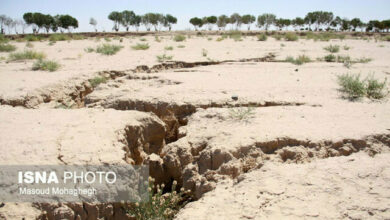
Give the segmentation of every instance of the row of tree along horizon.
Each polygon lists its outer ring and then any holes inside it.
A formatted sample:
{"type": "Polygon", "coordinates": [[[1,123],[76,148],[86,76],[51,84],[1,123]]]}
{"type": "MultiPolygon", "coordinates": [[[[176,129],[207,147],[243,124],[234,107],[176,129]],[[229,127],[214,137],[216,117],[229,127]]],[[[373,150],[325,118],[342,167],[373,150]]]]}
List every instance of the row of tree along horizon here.
{"type": "MultiPolygon", "coordinates": [[[[354,18],[350,20],[346,18],[341,18],[338,16],[334,16],[332,12],[320,11],[309,12],[304,18],[298,17],[291,19],[278,18],[273,14],[265,13],[256,17],[250,14],[242,15],[235,13],[230,16],[225,15],[202,17],[203,18],[193,17],[189,21],[197,31],[203,27],[212,31],[215,27],[219,30],[224,30],[229,24],[232,29],[238,30],[244,25],[249,31],[254,22],[258,28],[268,31],[272,25],[279,30],[287,29],[292,26],[294,30],[327,31],[346,31],[389,32],[390,26],[390,19],[381,21],[377,20],[371,20],[366,23],[362,22],[360,18],[354,18]]],[[[18,35],[17,26],[22,27],[22,34],[27,27],[31,26],[34,34],[38,33],[43,28],[47,33],[67,30],[70,32],[74,29],[78,28],[78,20],[70,15],[60,15],[52,16],[48,14],[36,13],[27,12],[23,16],[23,20],[14,20],[4,15],[0,15],[1,33],[5,33],[4,25],[8,28],[9,35],[13,27],[18,35]]],[[[142,15],[136,15],[133,11],[125,10],[121,12],[113,11],[108,15],[108,19],[114,22],[112,30],[119,31],[122,26],[127,32],[132,26],[137,32],[142,24],[148,32],[153,27],[155,31],[159,31],[165,28],[170,31],[173,25],[177,23],[177,18],[169,14],[153,13],[149,13],[142,15]]],[[[89,24],[93,26],[96,32],[98,31],[96,27],[97,23],[96,19],[90,17],[89,24]]]]}

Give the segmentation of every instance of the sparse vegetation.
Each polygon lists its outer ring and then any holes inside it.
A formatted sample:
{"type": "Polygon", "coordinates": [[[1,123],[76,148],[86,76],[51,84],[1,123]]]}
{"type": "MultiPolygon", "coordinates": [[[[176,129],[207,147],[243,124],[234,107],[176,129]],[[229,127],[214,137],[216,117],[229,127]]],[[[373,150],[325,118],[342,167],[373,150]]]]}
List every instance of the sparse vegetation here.
{"type": "Polygon", "coordinates": [[[145,43],[138,43],[130,48],[133,48],[131,49],[138,50],[146,50],[150,48],[149,44],[145,43]]]}
{"type": "Polygon", "coordinates": [[[380,99],[386,96],[388,93],[386,86],[386,78],[382,83],[380,82],[372,76],[370,76],[365,79],[360,79],[360,75],[344,74],[339,76],[338,77],[338,83],[340,87],[340,91],[344,93],[348,99],[353,100],[360,98],[365,96],[372,99],[380,99]]]}
{"type": "Polygon", "coordinates": [[[181,48],[185,48],[185,45],[179,45],[176,47],[181,48]]]}
{"type": "Polygon", "coordinates": [[[32,48],[35,46],[30,42],[27,42],[25,46],[25,47],[32,48]]]}
{"type": "Polygon", "coordinates": [[[102,45],[101,45],[96,48],[96,52],[99,53],[106,55],[113,55],[115,54],[123,48],[124,47],[120,45],[104,44],[102,45]]]}
{"type": "Polygon", "coordinates": [[[98,77],[94,77],[94,78],[89,80],[90,83],[93,88],[96,88],[99,84],[104,83],[108,82],[107,81],[107,79],[105,77],[101,76],[96,76],[98,77]]]}
{"type": "Polygon", "coordinates": [[[322,48],[325,50],[331,53],[335,53],[339,52],[340,46],[338,45],[329,45],[329,46],[322,48]]]}
{"type": "Polygon", "coordinates": [[[253,117],[255,113],[254,110],[256,109],[252,107],[237,107],[239,108],[233,107],[235,108],[229,108],[229,114],[232,119],[243,121],[241,120],[247,120],[253,117]]]}
{"type": "Polygon", "coordinates": [[[299,39],[297,35],[294,33],[289,32],[285,34],[284,39],[287,41],[297,41],[299,39]]]}
{"type": "Polygon", "coordinates": [[[172,60],[173,56],[169,56],[165,54],[161,55],[156,56],[156,57],[158,61],[159,62],[163,62],[167,61],[172,60]]]}
{"type": "Polygon", "coordinates": [[[297,65],[301,65],[305,63],[311,62],[311,61],[310,57],[309,57],[305,55],[299,55],[299,56],[295,58],[291,56],[289,56],[284,60],[287,62],[293,63],[293,64],[297,65]]]}
{"type": "Polygon", "coordinates": [[[346,45],[344,45],[343,48],[344,50],[348,50],[352,47],[350,47],[346,45]]]}
{"type": "Polygon", "coordinates": [[[140,38],[140,41],[144,42],[148,40],[145,38],[140,38]]]}
{"type": "Polygon", "coordinates": [[[208,53],[208,51],[207,50],[203,48],[202,51],[202,55],[203,57],[207,57],[208,53]]]}
{"type": "Polygon", "coordinates": [[[178,213],[179,209],[185,205],[186,196],[187,192],[182,187],[178,193],[176,190],[177,184],[174,180],[172,186],[169,192],[163,193],[165,186],[164,184],[158,185],[155,186],[153,178],[150,178],[148,191],[149,195],[149,199],[145,202],[139,203],[133,203],[127,208],[127,212],[130,216],[139,220],[160,219],[173,219],[176,214],[178,213]]]}
{"type": "Polygon", "coordinates": [[[58,41],[67,41],[73,39],[69,36],[64,34],[52,34],[51,36],[50,34],[49,41],[55,42],[58,41]]]}
{"type": "Polygon", "coordinates": [[[186,40],[186,37],[183,35],[177,34],[179,35],[174,35],[176,36],[172,39],[177,42],[181,42],[186,40]]]}
{"type": "Polygon", "coordinates": [[[161,39],[157,36],[155,36],[155,41],[157,42],[161,42],[161,39]]]}
{"type": "Polygon", "coordinates": [[[50,60],[38,59],[33,65],[32,70],[39,70],[48,71],[52,72],[58,70],[60,68],[60,64],[55,61],[50,60]]]}
{"type": "Polygon", "coordinates": [[[107,42],[111,42],[111,39],[107,37],[106,37],[103,39],[107,42]]]}
{"type": "Polygon", "coordinates": [[[11,52],[16,50],[16,47],[13,45],[5,43],[3,44],[4,43],[0,43],[0,52],[11,52]]]}
{"type": "Polygon", "coordinates": [[[267,35],[263,33],[264,34],[261,34],[257,35],[258,42],[259,41],[266,41],[267,39],[267,35]]]}
{"type": "Polygon", "coordinates": [[[85,52],[90,53],[94,52],[95,51],[94,48],[90,47],[88,47],[84,49],[85,52]]]}
{"type": "Polygon", "coordinates": [[[335,62],[336,60],[336,56],[332,54],[328,54],[330,55],[326,55],[324,58],[325,61],[328,62],[335,62]]]}
{"type": "Polygon", "coordinates": [[[167,46],[163,49],[168,50],[173,50],[173,46],[167,46]]]}
{"type": "Polygon", "coordinates": [[[46,55],[45,54],[41,52],[37,52],[32,50],[26,50],[22,52],[16,52],[9,54],[9,60],[12,61],[22,60],[35,59],[42,59],[46,57],[46,55]]]}

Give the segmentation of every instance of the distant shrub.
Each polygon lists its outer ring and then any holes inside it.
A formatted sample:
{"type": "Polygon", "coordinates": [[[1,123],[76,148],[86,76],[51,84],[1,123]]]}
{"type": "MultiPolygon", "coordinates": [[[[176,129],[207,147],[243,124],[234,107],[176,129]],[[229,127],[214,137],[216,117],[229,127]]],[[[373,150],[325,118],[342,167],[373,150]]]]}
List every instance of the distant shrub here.
{"type": "Polygon", "coordinates": [[[354,61],[356,63],[367,63],[373,60],[371,58],[361,57],[363,58],[359,58],[354,61]]]}
{"type": "Polygon", "coordinates": [[[3,34],[0,34],[0,43],[8,43],[9,41],[8,37],[7,39],[3,34]]]}
{"type": "Polygon", "coordinates": [[[65,34],[51,34],[49,38],[49,41],[55,42],[58,41],[64,41],[71,40],[72,38],[65,34]]]}
{"type": "Polygon", "coordinates": [[[33,35],[26,35],[24,38],[25,41],[40,41],[43,39],[39,36],[33,35]]]}
{"type": "Polygon", "coordinates": [[[148,40],[145,38],[140,38],[140,41],[144,41],[143,42],[148,40]]]}
{"type": "Polygon", "coordinates": [[[100,84],[102,83],[106,83],[107,81],[107,79],[106,78],[101,76],[96,76],[98,77],[94,77],[94,78],[89,80],[90,83],[93,88],[95,88],[100,84]]]}
{"type": "Polygon", "coordinates": [[[390,41],[390,35],[388,35],[384,37],[381,39],[384,41],[390,41]]]}
{"type": "Polygon", "coordinates": [[[351,48],[349,46],[345,45],[343,47],[344,50],[349,50],[351,48]]]}
{"type": "Polygon", "coordinates": [[[329,46],[322,48],[325,50],[331,53],[335,53],[339,52],[340,46],[338,45],[329,45],[329,46]]]}
{"type": "Polygon", "coordinates": [[[295,58],[291,56],[289,56],[284,60],[287,62],[293,63],[293,64],[297,65],[301,65],[305,63],[311,62],[311,61],[310,57],[309,57],[305,55],[299,55],[299,56],[295,58]]]}
{"type": "Polygon", "coordinates": [[[22,60],[33,59],[42,59],[46,57],[46,55],[45,54],[41,52],[37,52],[32,50],[26,50],[22,52],[16,52],[9,54],[9,60],[12,61],[22,60]]]}
{"type": "Polygon", "coordinates": [[[76,35],[72,35],[71,39],[76,40],[83,40],[87,38],[83,35],[81,34],[74,34],[76,35]]]}
{"type": "Polygon", "coordinates": [[[267,35],[263,33],[264,34],[261,34],[257,35],[258,42],[259,41],[266,41],[267,39],[267,35]]]}
{"type": "Polygon", "coordinates": [[[176,47],[181,48],[185,48],[185,45],[179,45],[176,47]]]}
{"type": "Polygon", "coordinates": [[[219,42],[225,39],[226,38],[220,37],[219,37],[215,40],[218,42],[219,42]]]}
{"type": "Polygon", "coordinates": [[[155,41],[157,42],[161,42],[161,39],[157,36],[155,36],[155,41]]]}
{"type": "Polygon", "coordinates": [[[177,36],[176,34],[173,40],[177,42],[181,42],[186,40],[186,37],[183,35],[178,34],[177,36]]]}
{"type": "Polygon", "coordinates": [[[88,47],[84,49],[85,52],[90,53],[94,52],[95,51],[94,48],[90,47],[88,47]]]}
{"type": "Polygon", "coordinates": [[[239,107],[237,108],[229,108],[229,114],[232,119],[239,120],[247,120],[253,117],[255,114],[254,110],[256,110],[252,107],[239,107]]]}
{"type": "Polygon", "coordinates": [[[33,65],[32,70],[41,70],[48,71],[52,72],[57,70],[60,66],[61,65],[54,61],[48,60],[38,59],[33,65]]]}
{"type": "Polygon", "coordinates": [[[227,33],[228,36],[235,41],[242,41],[242,33],[239,31],[231,31],[227,33]]]}
{"type": "Polygon", "coordinates": [[[96,52],[99,53],[106,55],[113,55],[115,54],[123,48],[123,46],[119,45],[104,44],[102,45],[101,45],[96,48],[96,52]]]}
{"type": "Polygon", "coordinates": [[[32,48],[35,46],[30,42],[27,42],[25,46],[25,47],[32,48]]]}
{"type": "Polygon", "coordinates": [[[272,36],[275,40],[279,41],[280,39],[281,41],[282,35],[278,34],[273,34],[272,36]]]}
{"type": "Polygon", "coordinates": [[[159,62],[163,62],[167,61],[172,60],[173,56],[169,56],[165,54],[161,55],[157,55],[156,57],[158,61],[159,62]]]}
{"type": "Polygon", "coordinates": [[[341,88],[340,91],[346,94],[346,97],[351,100],[353,100],[365,96],[372,99],[380,99],[386,96],[389,93],[386,91],[386,78],[382,83],[380,82],[372,76],[368,77],[365,79],[360,79],[360,75],[354,75],[345,74],[338,76],[338,83],[341,88]]]}
{"type": "Polygon", "coordinates": [[[107,42],[111,42],[111,39],[107,37],[106,37],[103,39],[107,42]]]}
{"type": "Polygon", "coordinates": [[[168,50],[173,50],[173,47],[171,46],[167,46],[163,49],[168,50]]]}
{"type": "Polygon", "coordinates": [[[137,43],[136,45],[132,46],[132,49],[137,50],[145,50],[149,49],[150,45],[149,47],[149,44],[145,43],[137,43]]]}
{"type": "Polygon", "coordinates": [[[298,40],[298,36],[294,33],[289,32],[285,34],[284,39],[287,41],[296,41],[298,40]]]}
{"type": "Polygon", "coordinates": [[[202,49],[202,56],[205,57],[208,55],[208,51],[206,49],[202,49]]]}
{"type": "Polygon", "coordinates": [[[0,43],[0,52],[11,52],[16,50],[16,47],[13,45],[5,43],[0,43]]]}
{"type": "Polygon", "coordinates": [[[332,54],[328,54],[330,55],[326,55],[324,58],[325,61],[328,62],[335,62],[336,60],[336,56],[332,54]]]}

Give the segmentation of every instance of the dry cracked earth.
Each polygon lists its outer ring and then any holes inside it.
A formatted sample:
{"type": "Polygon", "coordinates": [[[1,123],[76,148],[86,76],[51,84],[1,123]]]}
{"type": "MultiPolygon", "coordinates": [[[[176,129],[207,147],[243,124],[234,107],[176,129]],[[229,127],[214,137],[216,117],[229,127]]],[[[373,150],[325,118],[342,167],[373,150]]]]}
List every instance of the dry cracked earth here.
{"type": "MultiPolygon", "coordinates": [[[[63,65],[58,72],[31,71],[32,62],[0,62],[0,165],[59,164],[148,164],[152,175],[158,183],[172,184],[173,179],[190,192],[194,200],[179,211],[178,219],[390,219],[390,104],[387,98],[380,101],[365,99],[353,102],[343,98],[337,83],[337,76],[344,73],[372,75],[382,80],[390,75],[390,43],[351,39],[324,42],[300,39],[296,42],[282,42],[271,39],[262,43],[249,36],[238,42],[229,39],[219,42],[202,37],[193,36],[183,42],[173,42],[170,36],[161,36],[161,42],[156,42],[153,36],[145,36],[151,49],[143,51],[130,50],[130,46],[139,42],[139,38],[129,37],[120,42],[112,41],[125,47],[115,55],[109,56],[83,52],[85,47],[102,44],[93,40],[58,42],[51,47],[45,42],[34,42],[34,50],[45,52],[63,65]],[[306,55],[314,59],[329,54],[322,48],[331,44],[351,47],[338,53],[357,59],[363,57],[371,58],[372,62],[354,64],[349,70],[341,64],[316,61],[299,66],[279,61],[288,56],[306,55]],[[161,64],[154,58],[161,53],[171,54],[175,60],[161,64]],[[97,76],[107,78],[106,82],[93,87],[89,81],[97,76]],[[174,51],[164,51],[165,46],[174,46],[174,51]],[[209,53],[203,57],[203,48],[209,53]]],[[[0,219],[129,219],[116,204],[53,204],[3,203],[0,209],[0,219]]],[[[21,51],[25,43],[14,43],[21,51]]]]}

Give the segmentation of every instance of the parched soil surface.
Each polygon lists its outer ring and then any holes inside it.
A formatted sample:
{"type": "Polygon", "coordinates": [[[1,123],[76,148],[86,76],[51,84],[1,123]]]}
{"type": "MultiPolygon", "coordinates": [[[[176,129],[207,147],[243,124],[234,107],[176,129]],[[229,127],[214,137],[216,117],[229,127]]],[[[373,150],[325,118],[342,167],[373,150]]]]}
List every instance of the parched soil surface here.
{"type": "MultiPolygon", "coordinates": [[[[363,78],[373,75],[382,81],[389,76],[390,43],[351,39],[326,42],[307,40],[293,42],[277,41],[271,38],[264,42],[257,41],[255,37],[247,37],[240,41],[229,39],[217,42],[215,37],[192,37],[183,42],[174,42],[170,36],[162,36],[159,43],[152,36],[145,36],[146,41],[140,41],[140,37],[123,38],[122,42],[114,39],[107,43],[121,44],[125,47],[114,56],[83,52],[85,47],[93,47],[108,42],[91,40],[59,42],[50,47],[46,42],[34,42],[34,50],[42,51],[63,65],[57,72],[31,71],[32,61],[18,62],[0,62],[0,140],[0,164],[95,164],[110,163],[149,164],[151,174],[158,183],[169,185],[175,180],[190,192],[194,201],[186,205],[179,213],[177,219],[273,219],[277,218],[364,219],[387,219],[390,214],[389,184],[390,106],[388,99],[376,101],[365,98],[352,102],[342,97],[336,78],[342,73],[359,74],[363,78]],[[315,59],[329,54],[322,48],[331,44],[340,45],[339,55],[349,55],[352,59],[371,58],[371,62],[354,64],[348,69],[341,63],[328,63],[315,59]],[[281,62],[288,56],[297,56],[303,54],[309,56],[313,62],[302,65],[281,62]],[[142,52],[129,48],[137,43],[148,43],[151,48],[142,52]],[[89,81],[97,76],[107,78],[106,82],[93,87],[89,81]],[[173,55],[172,61],[159,63],[155,57],[162,54],[173,55]],[[165,46],[172,46],[174,50],[165,50],[165,46]]],[[[13,219],[32,213],[51,219],[68,218],[92,219],[96,218],[123,219],[129,218],[115,206],[56,204],[50,206],[6,203],[0,210],[0,218],[13,219]]],[[[25,43],[14,43],[21,51],[25,43]]]]}

